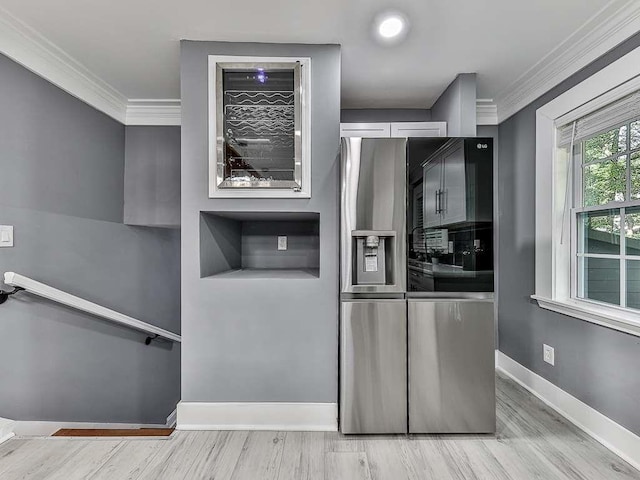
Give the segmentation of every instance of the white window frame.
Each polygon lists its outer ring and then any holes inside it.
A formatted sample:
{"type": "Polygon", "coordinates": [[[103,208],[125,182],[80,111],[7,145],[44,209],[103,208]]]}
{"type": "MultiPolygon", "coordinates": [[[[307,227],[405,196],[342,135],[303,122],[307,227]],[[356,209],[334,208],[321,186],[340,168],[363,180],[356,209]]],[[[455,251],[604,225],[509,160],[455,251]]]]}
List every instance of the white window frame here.
{"type": "MultiPolygon", "coordinates": [[[[535,294],[531,296],[543,308],[638,336],[640,336],[640,312],[576,298],[576,279],[571,277],[577,270],[574,266],[575,258],[575,233],[577,229],[575,211],[565,215],[565,196],[567,187],[572,189],[575,179],[567,179],[570,173],[566,154],[556,147],[557,126],[565,125],[622,98],[640,89],[640,48],[637,48],[598,72],[537,110],[536,115],[536,195],[535,294]],[[563,238],[563,229],[568,238],[574,237],[572,242],[563,238]]],[[[616,208],[625,205],[616,203],[616,208]]]]}

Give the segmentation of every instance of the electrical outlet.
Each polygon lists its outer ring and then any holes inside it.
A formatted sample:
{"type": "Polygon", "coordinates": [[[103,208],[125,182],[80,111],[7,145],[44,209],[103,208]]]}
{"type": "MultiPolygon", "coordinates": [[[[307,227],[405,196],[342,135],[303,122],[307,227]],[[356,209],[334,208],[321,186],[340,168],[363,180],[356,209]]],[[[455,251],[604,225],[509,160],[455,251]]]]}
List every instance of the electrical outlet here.
{"type": "Polygon", "coordinates": [[[278,250],[284,251],[287,250],[287,236],[278,236],[278,250]]]}
{"type": "Polygon", "coordinates": [[[543,360],[547,363],[552,364],[550,365],[555,365],[555,353],[554,348],[548,345],[544,344],[543,345],[543,360]]]}

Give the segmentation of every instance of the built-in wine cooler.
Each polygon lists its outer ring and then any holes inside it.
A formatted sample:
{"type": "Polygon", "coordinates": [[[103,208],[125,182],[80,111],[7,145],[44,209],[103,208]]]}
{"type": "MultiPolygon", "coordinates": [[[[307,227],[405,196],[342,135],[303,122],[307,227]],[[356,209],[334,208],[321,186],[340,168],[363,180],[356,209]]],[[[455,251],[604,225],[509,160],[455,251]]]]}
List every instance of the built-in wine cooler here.
{"type": "Polygon", "coordinates": [[[210,196],[248,196],[252,197],[295,196],[310,196],[308,89],[309,59],[249,59],[241,62],[235,57],[212,57],[210,93],[213,97],[210,106],[210,136],[211,146],[210,177],[210,196]]]}

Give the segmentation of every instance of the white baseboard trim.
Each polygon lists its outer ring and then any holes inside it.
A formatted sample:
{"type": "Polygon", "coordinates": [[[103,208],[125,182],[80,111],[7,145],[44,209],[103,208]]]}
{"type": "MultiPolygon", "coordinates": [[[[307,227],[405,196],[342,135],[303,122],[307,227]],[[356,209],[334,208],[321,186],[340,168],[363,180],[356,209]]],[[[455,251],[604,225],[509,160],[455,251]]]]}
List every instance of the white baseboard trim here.
{"type": "Polygon", "coordinates": [[[511,378],[560,414],[617,455],[640,471],[640,437],[625,428],[542,377],[523,366],[501,352],[497,351],[497,368],[511,378]]]}
{"type": "Polygon", "coordinates": [[[170,414],[167,418],[166,423],[166,427],[168,428],[172,428],[176,426],[177,422],[177,408],[170,413],[170,414]]]}
{"type": "Polygon", "coordinates": [[[49,436],[61,429],[127,429],[150,428],[168,428],[163,424],[141,424],[119,423],[101,423],[79,422],[64,422],[42,421],[15,421],[14,432],[16,436],[24,437],[35,436],[49,436]]]}
{"type": "Polygon", "coordinates": [[[337,431],[338,427],[337,419],[338,411],[337,403],[256,403],[250,402],[240,403],[179,402],[177,410],[177,430],[267,430],[290,431],[337,431]]]}

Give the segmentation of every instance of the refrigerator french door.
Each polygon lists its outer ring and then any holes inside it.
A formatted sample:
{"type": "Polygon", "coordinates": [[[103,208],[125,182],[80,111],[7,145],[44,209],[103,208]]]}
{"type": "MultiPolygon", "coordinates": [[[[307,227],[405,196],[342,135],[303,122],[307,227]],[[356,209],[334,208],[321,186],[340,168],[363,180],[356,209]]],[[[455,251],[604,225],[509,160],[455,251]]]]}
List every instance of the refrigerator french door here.
{"type": "Polygon", "coordinates": [[[408,299],[409,429],[409,433],[495,433],[496,423],[495,392],[494,309],[492,299],[408,299]]]}
{"type": "Polygon", "coordinates": [[[421,211],[422,215],[409,215],[408,270],[407,302],[408,306],[408,417],[410,433],[495,433],[495,341],[493,292],[494,286],[493,248],[494,242],[493,213],[493,141],[485,138],[452,138],[448,139],[408,139],[409,184],[412,191],[422,191],[422,195],[408,198],[409,211],[421,211]]]}
{"type": "Polygon", "coordinates": [[[369,299],[361,300],[343,301],[341,305],[341,330],[340,431],[347,434],[356,433],[368,434],[377,433],[405,433],[407,429],[407,382],[406,303],[404,299],[369,299]]]}
{"type": "Polygon", "coordinates": [[[406,139],[343,138],[341,161],[341,304],[340,369],[340,425],[342,433],[403,433],[407,431],[407,410],[406,303],[404,296],[406,287],[406,139]]]}

